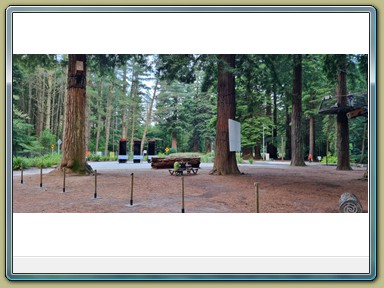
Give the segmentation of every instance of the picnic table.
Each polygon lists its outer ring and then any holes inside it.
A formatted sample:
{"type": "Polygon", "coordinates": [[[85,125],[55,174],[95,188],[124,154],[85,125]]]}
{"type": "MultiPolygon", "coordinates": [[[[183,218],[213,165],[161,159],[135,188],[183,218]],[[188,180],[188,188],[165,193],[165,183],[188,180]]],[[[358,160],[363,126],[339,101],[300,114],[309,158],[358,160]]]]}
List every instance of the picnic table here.
{"type": "Polygon", "coordinates": [[[169,169],[170,176],[171,175],[180,176],[184,175],[184,171],[187,172],[187,175],[196,175],[199,169],[200,168],[195,168],[190,165],[182,165],[179,169],[175,170],[176,169],[169,169]]]}

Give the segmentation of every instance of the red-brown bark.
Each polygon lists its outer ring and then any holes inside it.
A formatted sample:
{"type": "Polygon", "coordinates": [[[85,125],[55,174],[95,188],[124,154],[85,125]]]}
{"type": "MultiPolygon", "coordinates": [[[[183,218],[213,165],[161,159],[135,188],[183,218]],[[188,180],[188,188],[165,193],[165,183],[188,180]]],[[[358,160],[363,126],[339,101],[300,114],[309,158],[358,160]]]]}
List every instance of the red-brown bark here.
{"type": "Polygon", "coordinates": [[[65,116],[63,136],[62,157],[61,167],[66,167],[75,172],[83,173],[86,171],[85,150],[85,119],[86,97],[86,54],[69,54],[67,86],[67,95],[65,103],[65,116]],[[83,64],[82,71],[78,70],[81,61],[83,64]],[[78,66],[76,69],[76,62],[78,66]]]}
{"type": "Polygon", "coordinates": [[[214,166],[210,173],[216,175],[240,174],[237,164],[235,152],[231,152],[229,149],[229,134],[228,119],[235,119],[235,109],[236,105],[235,98],[235,78],[232,70],[235,68],[235,55],[219,55],[218,74],[218,89],[217,112],[216,140],[215,149],[215,157],[214,166]]]}

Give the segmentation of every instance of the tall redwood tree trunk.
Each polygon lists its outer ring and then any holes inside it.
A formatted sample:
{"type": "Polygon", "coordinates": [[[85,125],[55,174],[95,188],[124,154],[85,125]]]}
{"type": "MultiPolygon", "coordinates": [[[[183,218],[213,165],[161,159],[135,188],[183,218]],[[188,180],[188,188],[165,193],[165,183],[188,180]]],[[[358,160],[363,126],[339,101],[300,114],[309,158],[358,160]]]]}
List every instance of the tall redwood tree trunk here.
{"type": "MultiPolygon", "coordinates": [[[[350,162],[349,147],[349,124],[346,112],[342,110],[337,114],[337,170],[351,170],[350,162]]],[[[337,103],[339,107],[343,107],[347,106],[347,92],[346,69],[346,55],[340,55],[341,59],[338,66],[337,99],[337,103]]]]}
{"type": "Polygon", "coordinates": [[[292,101],[291,129],[291,166],[305,166],[304,157],[304,133],[302,125],[302,55],[298,54],[295,54],[293,60],[293,78],[292,101]]]}
{"type": "Polygon", "coordinates": [[[86,54],[69,54],[67,85],[67,95],[65,103],[65,118],[63,135],[62,158],[61,167],[66,167],[75,172],[86,173],[85,147],[85,126],[86,92],[86,54]]]}
{"type": "Polygon", "coordinates": [[[215,150],[215,155],[214,166],[210,173],[216,175],[240,174],[240,172],[237,165],[235,152],[229,152],[229,134],[228,119],[235,119],[236,104],[235,99],[235,78],[232,70],[235,68],[235,55],[219,55],[218,64],[218,88],[217,111],[216,139],[215,150]]]}

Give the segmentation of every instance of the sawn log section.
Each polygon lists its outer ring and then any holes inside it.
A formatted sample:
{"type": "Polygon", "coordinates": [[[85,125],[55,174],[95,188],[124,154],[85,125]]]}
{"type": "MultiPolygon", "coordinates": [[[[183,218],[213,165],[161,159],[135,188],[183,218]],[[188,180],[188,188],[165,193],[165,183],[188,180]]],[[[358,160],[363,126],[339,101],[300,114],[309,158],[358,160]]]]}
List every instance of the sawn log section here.
{"type": "Polygon", "coordinates": [[[174,168],[174,164],[176,161],[182,163],[182,162],[187,163],[193,168],[199,168],[200,162],[200,157],[168,157],[166,158],[152,157],[151,162],[151,167],[157,169],[167,169],[174,168]]]}

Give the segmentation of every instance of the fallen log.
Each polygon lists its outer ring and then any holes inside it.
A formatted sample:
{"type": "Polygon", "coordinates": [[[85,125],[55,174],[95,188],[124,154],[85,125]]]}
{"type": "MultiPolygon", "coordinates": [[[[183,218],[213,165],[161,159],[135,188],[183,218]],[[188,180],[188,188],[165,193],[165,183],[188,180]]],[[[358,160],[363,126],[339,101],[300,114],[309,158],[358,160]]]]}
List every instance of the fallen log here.
{"type": "Polygon", "coordinates": [[[165,157],[167,158],[161,157],[152,157],[151,162],[151,167],[157,169],[168,169],[173,168],[176,161],[182,163],[182,162],[186,163],[192,167],[195,168],[199,168],[200,162],[200,157],[165,157]]]}

